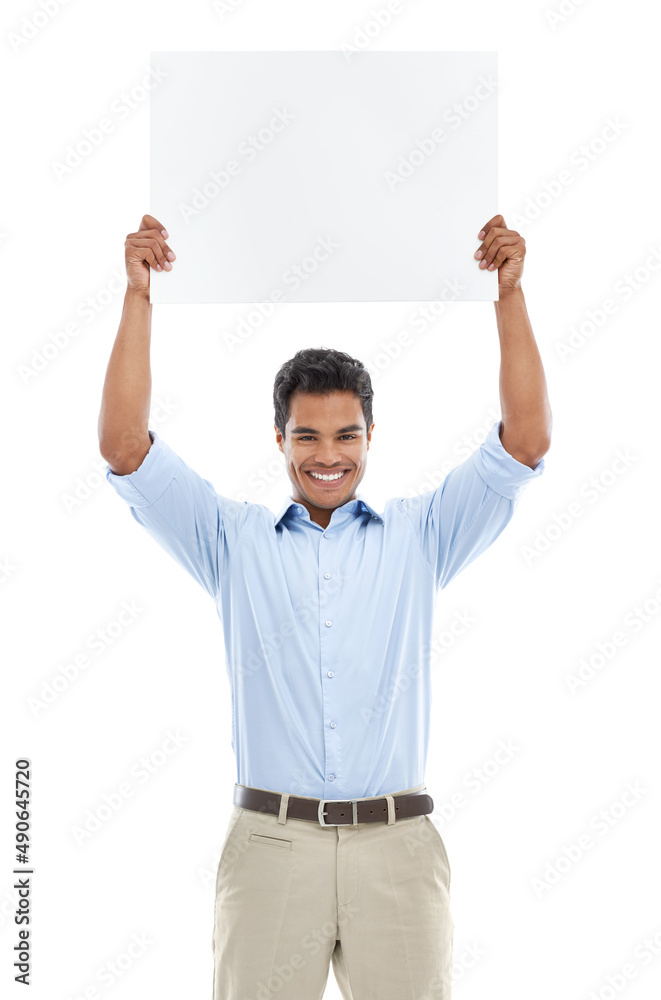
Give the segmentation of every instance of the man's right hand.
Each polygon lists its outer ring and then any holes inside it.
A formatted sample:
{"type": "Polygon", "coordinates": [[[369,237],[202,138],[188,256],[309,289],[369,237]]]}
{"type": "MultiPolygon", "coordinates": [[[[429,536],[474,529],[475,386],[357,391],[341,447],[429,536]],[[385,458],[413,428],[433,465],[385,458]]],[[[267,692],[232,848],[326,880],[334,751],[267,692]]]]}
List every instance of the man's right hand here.
{"type": "Polygon", "coordinates": [[[151,215],[144,215],[138,232],[128,234],[125,243],[125,258],[128,288],[137,291],[149,291],[150,283],[150,266],[157,271],[171,270],[173,260],[177,257],[166,242],[167,232],[162,224],[151,215]]]}

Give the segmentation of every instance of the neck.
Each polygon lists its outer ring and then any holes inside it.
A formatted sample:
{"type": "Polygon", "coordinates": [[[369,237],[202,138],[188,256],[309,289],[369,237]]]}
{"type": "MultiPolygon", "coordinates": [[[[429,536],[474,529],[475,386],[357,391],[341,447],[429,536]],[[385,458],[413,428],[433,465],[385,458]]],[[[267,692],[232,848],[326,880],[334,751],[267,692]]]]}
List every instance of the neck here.
{"type": "Polygon", "coordinates": [[[293,496],[294,501],[306,508],[310,516],[310,520],[318,524],[323,528],[327,528],[334,510],[356,498],[355,495],[343,499],[341,504],[331,508],[325,507],[318,507],[305,500],[293,496]]]}

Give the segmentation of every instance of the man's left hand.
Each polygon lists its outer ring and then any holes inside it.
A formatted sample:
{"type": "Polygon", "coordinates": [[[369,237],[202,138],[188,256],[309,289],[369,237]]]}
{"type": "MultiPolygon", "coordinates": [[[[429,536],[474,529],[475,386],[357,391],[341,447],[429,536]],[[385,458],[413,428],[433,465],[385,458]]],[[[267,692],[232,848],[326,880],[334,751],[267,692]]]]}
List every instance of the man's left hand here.
{"type": "Polygon", "coordinates": [[[498,214],[486,224],[478,235],[482,242],[474,256],[479,260],[479,267],[484,270],[498,269],[499,292],[520,288],[523,270],[526,247],[524,238],[517,232],[506,228],[503,216],[498,214]]]}

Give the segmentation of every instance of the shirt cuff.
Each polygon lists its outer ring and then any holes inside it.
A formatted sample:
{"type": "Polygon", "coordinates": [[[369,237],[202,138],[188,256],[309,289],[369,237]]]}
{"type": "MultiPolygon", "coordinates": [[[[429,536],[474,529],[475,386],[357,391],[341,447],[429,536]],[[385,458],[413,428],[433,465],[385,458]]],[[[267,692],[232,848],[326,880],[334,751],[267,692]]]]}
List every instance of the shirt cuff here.
{"type": "Polygon", "coordinates": [[[503,446],[499,436],[502,420],[498,419],[491,428],[481,446],[473,454],[473,460],[476,468],[482,479],[496,492],[511,499],[517,499],[531,480],[539,477],[545,469],[544,457],[533,469],[515,459],[503,446]]]}
{"type": "Polygon", "coordinates": [[[106,479],[119,495],[133,507],[145,507],[156,501],[165,491],[176,473],[178,460],[176,453],[164,442],[156,432],[149,430],[152,443],[139,468],[130,474],[120,475],[113,473],[108,462],[105,468],[106,479]]]}

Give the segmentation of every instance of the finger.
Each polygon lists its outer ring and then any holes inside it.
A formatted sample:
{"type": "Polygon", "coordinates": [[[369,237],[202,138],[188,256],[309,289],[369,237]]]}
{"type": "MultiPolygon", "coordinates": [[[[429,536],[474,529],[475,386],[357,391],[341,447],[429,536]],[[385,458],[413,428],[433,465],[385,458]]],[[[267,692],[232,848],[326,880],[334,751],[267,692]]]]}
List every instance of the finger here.
{"type": "Polygon", "coordinates": [[[494,240],[479,263],[480,268],[487,268],[498,259],[500,263],[508,254],[506,249],[521,245],[521,238],[517,236],[511,238],[504,236],[500,236],[494,240]]]}
{"type": "Polygon", "coordinates": [[[158,242],[154,239],[141,239],[140,234],[136,234],[130,238],[127,238],[126,245],[126,254],[127,264],[131,261],[144,261],[156,270],[170,269],[165,267],[166,258],[158,242]]]}
{"type": "Polygon", "coordinates": [[[130,263],[144,262],[155,270],[163,270],[158,261],[151,247],[143,247],[131,246],[127,252],[127,265],[130,263]]]}
{"type": "Polygon", "coordinates": [[[154,253],[158,263],[163,268],[168,270],[171,268],[165,268],[166,262],[170,262],[176,259],[176,255],[169,247],[160,233],[156,230],[146,230],[134,234],[130,234],[127,238],[126,245],[141,246],[150,246],[154,253]]]}
{"type": "Polygon", "coordinates": [[[503,247],[511,247],[519,245],[522,241],[520,236],[509,237],[505,236],[498,236],[492,243],[490,247],[486,250],[484,256],[480,261],[480,267],[487,268],[493,263],[496,257],[500,252],[503,247]]]}
{"type": "Polygon", "coordinates": [[[501,227],[497,227],[493,226],[489,231],[485,237],[481,246],[484,255],[486,251],[492,244],[495,240],[501,237],[515,237],[519,239],[520,235],[518,232],[501,227]]]}
{"type": "Polygon", "coordinates": [[[493,269],[499,268],[506,260],[511,262],[512,264],[517,265],[522,263],[524,255],[514,248],[503,247],[496,255],[490,267],[493,269]]]}
{"type": "Polygon", "coordinates": [[[171,249],[160,231],[156,229],[151,229],[149,230],[140,231],[136,236],[143,239],[153,239],[157,240],[163,252],[163,254],[168,260],[172,261],[176,258],[176,254],[171,249]]]}
{"type": "Polygon", "coordinates": [[[490,220],[489,220],[478,234],[477,238],[482,239],[489,231],[494,226],[505,227],[505,222],[503,216],[499,214],[495,216],[490,220]]]}
{"type": "Polygon", "coordinates": [[[155,229],[160,233],[164,231],[165,233],[165,238],[168,238],[166,227],[151,215],[144,215],[139,228],[140,230],[155,229]]]}
{"type": "Polygon", "coordinates": [[[499,227],[492,227],[485,237],[479,248],[474,255],[476,259],[483,259],[495,240],[500,237],[513,235],[519,238],[519,234],[509,230],[499,227]]]}
{"type": "Polygon", "coordinates": [[[149,259],[150,264],[153,259],[153,265],[156,270],[170,270],[172,267],[172,263],[167,257],[158,241],[150,238],[144,239],[137,239],[130,245],[135,249],[144,253],[149,250],[151,255],[149,259]]]}
{"type": "Polygon", "coordinates": [[[168,245],[165,242],[166,237],[162,236],[165,230],[162,231],[155,228],[143,229],[136,232],[127,234],[126,240],[152,238],[158,240],[161,246],[170,249],[168,245]]]}

